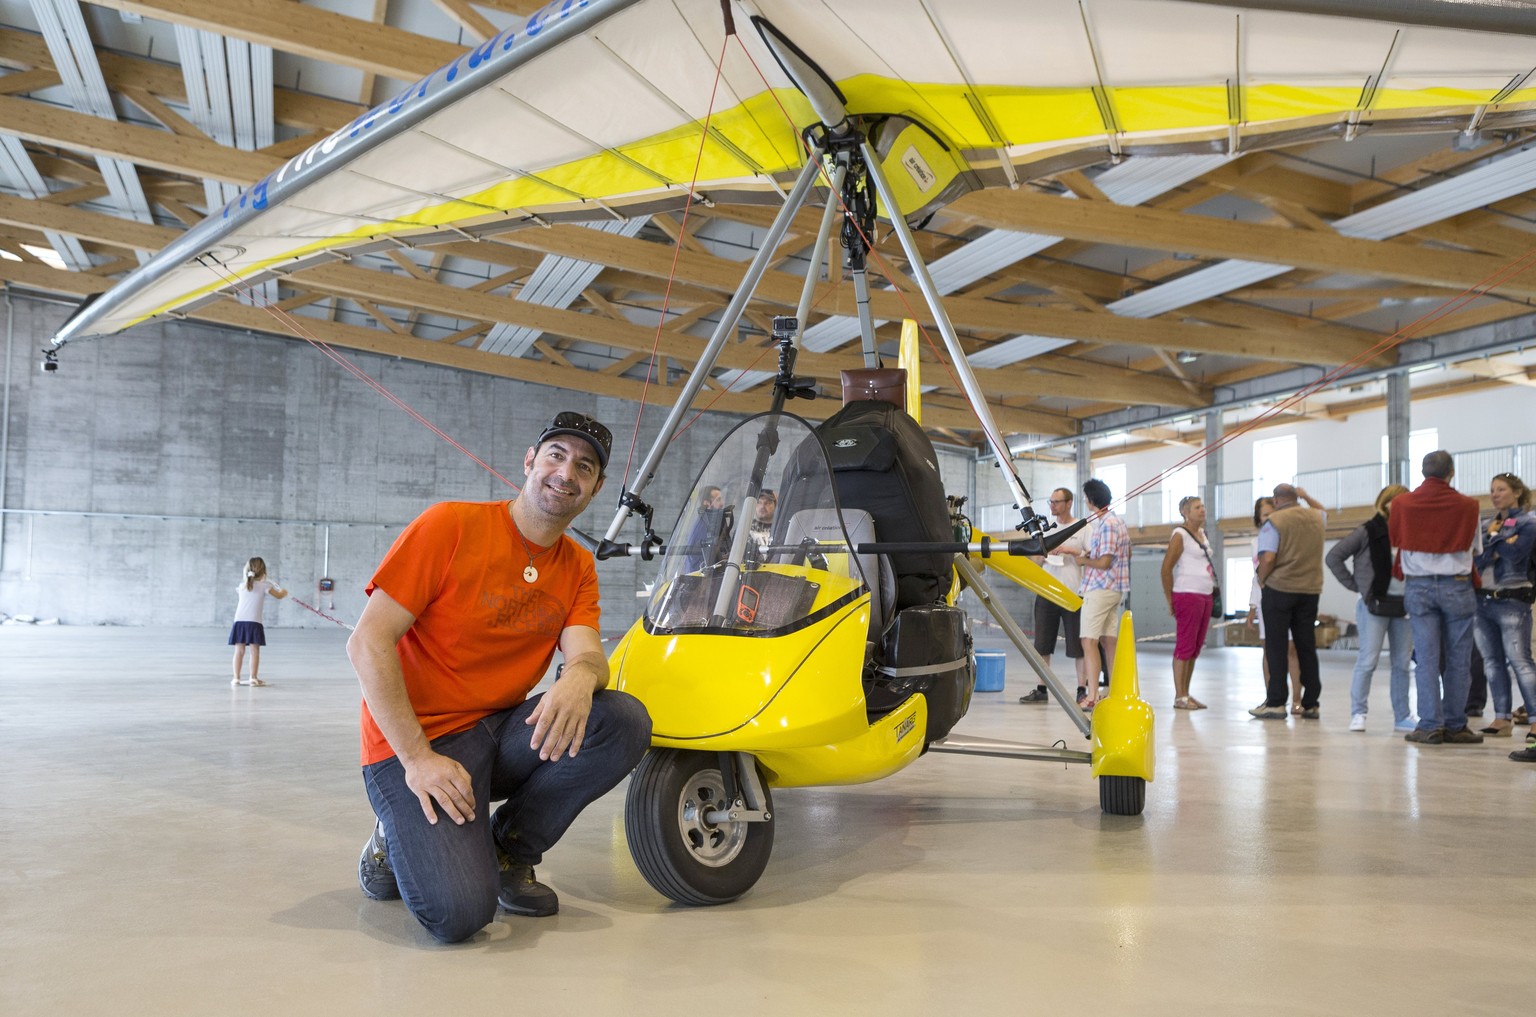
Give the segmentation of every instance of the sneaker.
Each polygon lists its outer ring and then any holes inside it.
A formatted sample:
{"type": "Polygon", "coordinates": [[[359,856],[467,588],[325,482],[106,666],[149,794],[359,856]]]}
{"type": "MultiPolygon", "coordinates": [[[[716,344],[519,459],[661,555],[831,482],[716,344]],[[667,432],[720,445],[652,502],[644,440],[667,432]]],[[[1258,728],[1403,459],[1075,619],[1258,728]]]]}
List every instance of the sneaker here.
{"type": "Polygon", "coordinates": [[[550,916],[558,913],[559,905],[557,894],[551,888],[537,881],[532,865],[512,861],[498,845],[497,854],[501,870],[498,903],[502,909],[515,914],[534,917],[550,916]]]}
{"type": "Polygon", "coordinates": [[[1448,730],[1444,733],[1443,742],[1449,744],[1481,744],[1484,740],[1484,735],[1473,731],[1468,727],[1464,726],[1453,730],[1448,730]]]}
{"type": "Polygon", "coordinates": [[[1405,741],[1414,743],[1435,745],[1443,743],[1445,734],[1444,730],[1439,728],[1427,730],[1417,728],[1405,735],[1405,741]]]}
{"type": "Polygon", "coordinates": [[[1510,760],[1525,762],[1536,762],[1536,746],[1528,746],[1527,748],[1509,753],[1510,760]]]}
{"type": "Polygon", "coordinates": [[[1349,732],[1364,732],[1366,729],[1366,714],[1353,714],[1350,720],[1348,728],[1349,732]]]}
{"type": "Polygon", "coordinates": [[[1049,696],[1047,692],[1044,688],[1037,688],[1026,695],[1020,696],[1018,701],[1022,704],[1046,704],[1049,700],[1049,696]]]}
{"type": "Polygon", "coordinates": [[[1262,719],[1285,719],[1288,715],[1286,705],[1272,706],[1261,704],[1248,711],[1251,716],[1262,719]]]}
{"type": "Polygon", "coordinates": [[[1400,721],[1395,721],[1393,729],[1396,732],[1408,732],[1417,729],[1417,718],[1410,717],[1400,721]]]}
{"type": "Polygon", "coordinates": [[[359,861],[359,885],[364,895],[370,899],[380,901],[399,899],[400,894],[396,878],[389,864],[386,839],[381,822],[376,822],[375,829],[363,848],[359,861]]]}
{"type": "Polygon", "coordinates": [[[1319,719],[1320,715],[1320,710],[1318,706],[1312,707],[1304,707],[1301,711],[1300,716],[1304,719],[1319,719]]]}

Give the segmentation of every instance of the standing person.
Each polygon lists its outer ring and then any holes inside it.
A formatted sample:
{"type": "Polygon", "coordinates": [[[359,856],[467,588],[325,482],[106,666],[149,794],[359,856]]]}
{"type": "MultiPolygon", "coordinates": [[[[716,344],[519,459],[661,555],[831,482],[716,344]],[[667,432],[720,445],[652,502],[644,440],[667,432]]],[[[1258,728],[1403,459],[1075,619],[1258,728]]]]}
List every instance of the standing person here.
{"type": "Polygon", "coordinates": [[[1482,547],[1478,502],[1451,487],[1455,466],[1449,452],[1439,449],[1423,457],[1421,486],[1395,499],[1389,518],[1389,537],[1398,554],[1398,571],[1405,579],[1405,604],[1413,631],[1419,725],[1404,738],[1418,744],[1480,744],[1483,735],[1468,729],[1465,708],[1470,681],[1471,632],[1477,608],[1474,592],[1473,560],[1482,547]]]}
{"type": "MultiPolygon", "coordinates": [[[[1252,555],[1253,577],[1250,588],[1249,605],[1245,621],[1246,628],[1256,629],[1261,655],[1261,669],[1267,695],[1269,675],[1266,634],[1260,603],[1262,598],[1257,573],[1260,557],[1257,534],[1252,555]]],[[[1285,637],[1290,688],[1291,714],[1301,714],[1301,690],[1295,645],[1287,633],[1285,637]]],[[[1255,500],[1253,515],[1253,523],[1258,534],[1262,532],[1274,510],[1274,502],[1272,496],[1263,496],[1255,500]]],[[[1309,498],[1307,503],[1312,507],[1321,509],[1320,505],[1309,498]]]]}
{"type": "Polygon", "coordinates": [[[1082,486],[1092,518],[1091,529],[1085,548],[1075,556],[1082,569],[1081,592],[1084,602],[1081,610],[1080,639],[1084,651],[1080,674],[1088,676],[1087,683],[1078,685],[1077,700],[1080,709],[1091,710],[1097,703],[1097,677],[1101,667],[1100,640],[1109,662],[1115,658],[1119,622],[1125,596],[1129,589],[1129,561],[1131,546],[1128,531],[1123,521],[1109,509],[1112,499],[1111,490],[1101,479],[1093,478],[1082,486]]]}
{"type": "Polygon", "coordinates": [[[1298,502],[1302,493],[1293,485],[1282,483],[1273,488],[1274,511],[1259,537],[1260,561],[1255,575],[1261,589],[1261,608],[1269,638],[1265,650],[1269,671],[1266,700],[1248,712],[1254,717],[1270,719],[1286,717],[1288,660],[1284,640],[1287,633],[1296,646],[1298,670],[1302,686],[1302,719],[1318,719],[1321,686],[1315,640],[1317,609],[1323,583],[1322,567],[1325,520],[1323,512],[1298,502]]]}
{"type": "Polygon", "coordinates": [[[1474,566],[1481,573],[1473,638],[1482,658],[1496,718],[1480,732],[1486,735],[1508,736],[1514,724],[1512,717],[1511,669],[1528,712],[1536,703],[1536,666],[1530,654],[1531,605],[1536,601],[1536,590],[1531,581],[1532,552],[1536,549],[1536,519],[1529,516],[1530,491],[1517,475],[1502,472],[1491,479],[1490,492],[1494,513],[1483,529],[1484,549],[1474,558],[1474,566]]]}
{"type": "Polygon", "coordinates": [[[244,579],[237,587],[237,608],[227,645],[234,646],[232,685],[266,686],[259,676],[260,649],[265,643],[263,618],[265,598],[269,595],[279,600],[287,597],[289,592],[268,579],[265,561],[260,557],[252,557],[247,562],[244,579]],[[250,681],[242,680],[243,663],[247,646],[251,651],[250,681]]]}
{"type": "Polygon", "coordinates": [[[770,489],[762,489],[755,502],[752,521],[749,530],[749,537],[760,553],[771,544],[773,527],[776,510],[776,493],[770,489]]]}
{"type": "MultiPolygon", "coordinates": [[[[1075,664],[1079,691],[1086,689],[1090,677],[1086,672],[1080,633],[1081,610],[1069,611],[1038,595],[1033,606],[1034,647],[1048,668],[1056,645],[1059,624],[1065,643],[1065,654],[1075,664]]],[[[1078,591],[1081,581],[1081,568],[1076,557],[1085,547],[1086,533],[1080,529],[1048,555],[1038,559],[1045,571],[1073,592],[1078,591]]],[[[1051,492],[1048,503],[1056,524],[1064,529],[1077,521],[1072,513],[1073,493],[1065,488],[1057,488],[1051,492]]],[[[1019,702],[1025,704],[1044,704],[1049,698],[1045,684],[1037,684],[1035,690],[1019,698],[1019,702]]]]}
{"type": "Polygon", "coordinates": [[[362,774],[377,821],[359,861],[359,886],[374,901],[403,897],[410,912],[437,941],[463,941],[490,922],[499,906],[518,915],[545,916],[558,911],[557,894],[535,878],[534,868],[585,807],[615,786],[638,762],[649,742],[650,722],[643,705],[625,693],[607,689],[609,672],[599,633],[599,594],[594,559],[564,533],[601,487],[612,438],[605,427],[583,413],[559,413],[524,455],[525,486],[513,502],[447,502],[430,507],[400,534],[367,587],[369,599],[347,648],[362,687],[362,774]],[[529,698],[558,649],[565,662],[549,691],[529,698]]]}
{"type": "Polygon", "coordinates": [[[1172,664],[1175,695],[1174,708],[1185,710],[1205,709],[1206,705],[1190,695],[1190,685],[1194,664],[1205,642],[1213,607],[1213,599],[1218,584],[1205,532],[1206,510],[1200,497],[1188,496],[1180,500],[1179,510],[1184,522],[1172,531],[1161,569],[1163,590],[1176,626],[1176,641],[1172,664]]]}
{"type": "Polygon", "coordinates": [[[1334,546],[1326,555],[1326,563],[1341,585],[1358,594],[1355,615],[1360,644],[1351,682],[1351,716],[1348,731],[1365,732],[1371,681],[1385,641],[1390,640],[1390,697],[1394,714],[1394,730],[1406,732],[1417,726],[1409,704],[1409,687],[1411,683],[1412,634],[1403,600],[1403,581],[1392,575],[1392,551],[1387,528],[1391,502],[1407,490],[1403,485],[1391,484],[1383,488],[1375,501],[1375,514],[1334,546]]]}

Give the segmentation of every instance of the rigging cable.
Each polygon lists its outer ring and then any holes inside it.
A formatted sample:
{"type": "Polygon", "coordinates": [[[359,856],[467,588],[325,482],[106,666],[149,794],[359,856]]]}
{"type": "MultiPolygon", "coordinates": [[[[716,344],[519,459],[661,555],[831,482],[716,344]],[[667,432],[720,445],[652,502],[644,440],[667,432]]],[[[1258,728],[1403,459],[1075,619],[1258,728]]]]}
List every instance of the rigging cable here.
{"type": "Polygon", "coordinates": [[[230,284],[233,290],[246,296],[254,306],[265,310],[290,330],[422,424],[439,437],[515,491],[520,491],[520,485],[513,482],[439,428],[380,382],[374,379],[353,362],[305,328],[296,316],[292,315],[275,303],[264,300],[254,289],[226,268],[210,255],[202,255],[197,260],[215,274],[230,284]]]}

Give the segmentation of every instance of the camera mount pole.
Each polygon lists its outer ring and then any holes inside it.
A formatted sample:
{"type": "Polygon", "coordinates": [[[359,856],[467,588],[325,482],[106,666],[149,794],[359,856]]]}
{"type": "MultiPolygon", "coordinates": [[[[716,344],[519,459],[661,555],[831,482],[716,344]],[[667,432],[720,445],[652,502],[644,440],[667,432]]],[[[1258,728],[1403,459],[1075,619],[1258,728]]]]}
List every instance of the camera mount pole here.
{"type": "Polygon", "coordinates": [[[661,429],[638,470],[631,487],[625,491],[617,511],[596,553],[600,559],[628,553],[616,540],[632,509],[634,502],[654,478],[656,468],[729,337],[736,326],[774,256],[795,215],[804,204],[821,170],[821,150],[813,144],[808,152],[805,164],[787,198],[764,236],[760,247],[744,274],[742,282],[726,308],[692,372],[676,399],[661,429]]]}

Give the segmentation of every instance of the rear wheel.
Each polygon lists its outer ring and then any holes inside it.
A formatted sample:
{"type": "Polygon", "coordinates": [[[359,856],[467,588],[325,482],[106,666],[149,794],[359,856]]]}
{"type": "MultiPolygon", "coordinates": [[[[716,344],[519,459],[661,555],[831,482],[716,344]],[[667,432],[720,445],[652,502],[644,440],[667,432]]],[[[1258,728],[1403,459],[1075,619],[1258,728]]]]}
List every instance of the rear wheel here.
{"type": "Polygon", "coordinates": [[[1140,815],[1144,810],[1146,780],[1139,777],[1106,775],[1099,778],[1099,793],[1101,809],[1106,814],[1131,816],[1140,815]]]}
{"type": "MultiPolygon", "coordinates": [[[[737,822],[710,820],[710,814],[734,807],[727,797],[718,754],[676,749],[651,749],[631,777],[625,808],[626,837],[638,870],[653,888],[676,902],[692,905],[713,905],[735,900],[756,884],[766,866],[773,843],[773,821],[737,822]]],[[[771,799],[764,783],[762,809],[772,817],[771,799]]]]}

